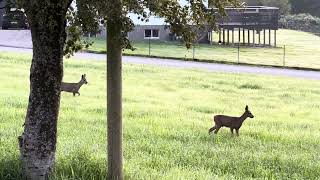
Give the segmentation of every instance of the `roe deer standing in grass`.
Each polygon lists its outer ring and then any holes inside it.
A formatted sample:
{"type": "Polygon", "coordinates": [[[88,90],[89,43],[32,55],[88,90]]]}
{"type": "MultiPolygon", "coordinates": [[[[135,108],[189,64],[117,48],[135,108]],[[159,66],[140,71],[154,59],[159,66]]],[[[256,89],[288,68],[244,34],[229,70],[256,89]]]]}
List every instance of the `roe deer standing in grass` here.
{"type": "Polygon", "coordinates": [[[239,136],[239,129],[241,128],[242,124],[245,120],[245,119],[249,117],[252,118],[254,117],[250,111],[249,110],[248,106],[246,106],[245,111],[243,115],[239,117],[234,117],[222,115],[218,115],[214,116],[214,118],[215,126],[209,129],[209,134],[214,130],[215,130],[214,133],[217,134],[220,128],[223,127],[229,127],[232,134],[233,134],[233,131],[235,128],[237,136],[239,136]]]}
{"type": "Polygon", "coordinates": [[[79,90],[80,88],[83,84],[87,84],[88,83],[86,79],[86,74],[84,74],[81,76],[81,80],[77,83],[68,83],[62,82],[61,85],[61,91],[70,92],[74,93],[73,94],[74,97],[76,93],[77,94],[80,96],[79,90]]]}

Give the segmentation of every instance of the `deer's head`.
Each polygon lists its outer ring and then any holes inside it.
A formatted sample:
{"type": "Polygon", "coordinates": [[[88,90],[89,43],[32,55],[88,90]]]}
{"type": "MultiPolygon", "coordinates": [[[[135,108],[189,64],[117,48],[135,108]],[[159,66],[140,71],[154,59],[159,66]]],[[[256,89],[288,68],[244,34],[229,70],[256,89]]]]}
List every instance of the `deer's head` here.
{"type": "Polygon", "coordinates": [[[252,118],[254,118],[253,114],[249,111],[248,105],[246,105],[245,110],[245,116],[252,118]]]}
{"type": "Polygon", "coordinates": [[[88,83],[86,79],[86,74],[83,74],[81,77],[81,82],[84,82],[82,83],[87,84],[88,83]]]}

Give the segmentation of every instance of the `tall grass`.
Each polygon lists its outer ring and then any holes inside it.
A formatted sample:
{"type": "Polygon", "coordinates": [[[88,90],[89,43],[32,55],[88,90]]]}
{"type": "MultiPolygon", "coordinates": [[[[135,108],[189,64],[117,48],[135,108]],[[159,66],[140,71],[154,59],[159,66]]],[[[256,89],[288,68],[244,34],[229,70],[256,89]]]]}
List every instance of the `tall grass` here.
{"type": "MultiPolygon", "coordinates": [[[[215,73],[197,70],[186,70],[140,65],[124,64],[123,73],[124,83],[123,87],[124,129],[124,170],[126,179],[251,179],[255,178],[268,179],[316,179],[320,177],[320,81],[269,76],[215,73]],[[229,129],[221,129],[217,136],[208,136],[208,130],[212,125],[212,114],[240,115],[244,110],[247,103],[255,117],[246,121],[240,131],[240,137],[231,137],[229,129]]],[[[65,61],[64,80],[70,82],[79,81],[81,74],[86,73],[89,84],[81,88],[81,96],[74,97],[67,93],[62,93],[61,106],[58,127],[58,141],[55,172],[52,179],[106,179],[106,140],[105,63],[94,61],[81,61],[72,59],[65,61]]],[[[22,132],[29,91],[29,78],[30,55],[16,55],[0,51],[0,179],[20,179],[20,174],[17,138],[22,132]]]]}

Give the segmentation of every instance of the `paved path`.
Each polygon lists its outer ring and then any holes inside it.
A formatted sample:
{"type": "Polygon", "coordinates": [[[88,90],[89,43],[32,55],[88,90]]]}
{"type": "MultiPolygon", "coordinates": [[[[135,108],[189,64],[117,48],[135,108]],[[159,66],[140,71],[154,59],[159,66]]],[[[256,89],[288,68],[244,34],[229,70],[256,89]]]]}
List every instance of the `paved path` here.
{"type": "MultiPolygon", "coordinates": [[[[261,74],[272,75],[285,76],[301,78],[309,79],[313,79],[320,80],[320,72],[315,71],[297,70],[286,69],[272,68],[258,67],[238,65],[219,64],[213,63],[207,63],[186,61],[166,59],[150,58],[140,57],[124,56],[122,60],[126,63],[140,64],[160,66],[179,68],[197,69],[206,70],[214,72],[219,72],[242,73],[261,74]]],[[[107,55],[102,54],[84,53],[76,53],[75,56],[76,59],[97,60],[105,60],[107,55]]],[[[20,48],[6,47],[0,46],[0,52],[3,51],[15,52],[32,53],[32,49],[28,48],[20,48]]]]}
{"type": "Polygon", "coordinates": [[[32,48],[31,35],[30,31],[28,30],[0,30],[0,46],[3,45],[15,47],[17,47],[32,48]]]}
{"type": "MultiPolygon", "coordinates": [[[[245,73],[257,74],[276,75],[293,77],[309,79],[313,79],[320,80],[320,72],[313,71],[299,70],[286,69],[274,68],[258,67],[239,65],[218,64],[214,63],[209,63],[185,61],[165,59],[138,57],[124,56],[122,60],[126,63],[142,64],[160,66],[172,67],[177,68],[200,69],[215,72],[245,73]]],[[[30,34],[28,30],[15,31],[11,30],[0,30],[0,51],[22,52],[27,53],[32,53],[32,46],[30,34]]],[[[106,58],[105,54],[82,53],[76,53],[75,56],[77,59],[98,60],[105,60],[106,58]]]]}

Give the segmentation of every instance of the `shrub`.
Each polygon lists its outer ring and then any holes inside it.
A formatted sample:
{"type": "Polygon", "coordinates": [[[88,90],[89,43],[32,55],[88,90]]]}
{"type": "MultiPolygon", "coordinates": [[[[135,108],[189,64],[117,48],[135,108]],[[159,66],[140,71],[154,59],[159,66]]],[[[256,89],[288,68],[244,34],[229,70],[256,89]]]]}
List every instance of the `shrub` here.
{"type": "Polygon", "coordinates": [[[318,33],[320,32],[320,18],[313,16],[309,14],[298,14],[294,15],[290,15],[282,16],[279,21],[279,27],[281,28],[297,30],[305,31],[309,32],[318,33]]]}

